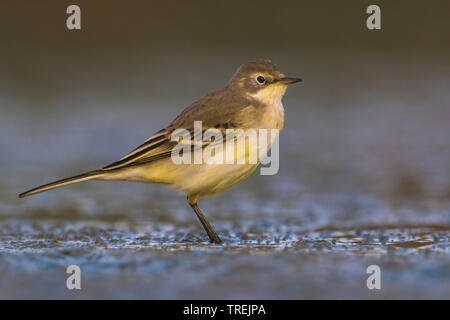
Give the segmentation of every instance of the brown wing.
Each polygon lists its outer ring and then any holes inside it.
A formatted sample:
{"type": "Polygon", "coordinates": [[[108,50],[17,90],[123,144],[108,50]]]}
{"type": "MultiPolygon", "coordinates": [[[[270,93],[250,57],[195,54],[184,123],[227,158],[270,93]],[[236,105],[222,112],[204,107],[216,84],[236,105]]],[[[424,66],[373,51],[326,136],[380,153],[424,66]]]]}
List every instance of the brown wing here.
{"type": "MultiPolygon", "coordinates": [[[[177,145],[178,141],[171,141],[171,135],[174,130],[179,128],[183,128],[189,131],[193,138],[194,128],[193,130],[194,121],[202,121],[202,133],[209,128],[214,128],[219,130],[224,134],[226,129],[238,126],[235,115],[241,110],[250,105],[247,99],[234,95],[226,95],[224,88],[208,95],[195,102],[187,108],[167,127],[157,132],[153,135],[143,144],[135,149],[118,161],[111,164],[102,169],[107,170],[119,169],[146,163],[169,157],[171,156],[172,149],[177,145]],[[219,105],[220,108],[214,107],[219,105]],[[216,120],[221,118],[221,121],[216,120]]],[[[202,142],[202,148],[211,143],[212,142],[202,142]]]]}
{"type": "MultiPolygon", "coordinates": [[[[169,129],[164,129],[157,132],[144,143],[119,160],[103,168],[103,170],[110,170],[123,168],[137,165],[147,163],[165,158],[170,157],[172,150],[178,143],[177,141],[171,141],[170,139],[173,129],[169,134],[169,129]]],[[[191,150],[194,150],[193,147],[195,139],[193,129],[189,130],[191,139],[191,150]]],[[[215,141],[202,141],[202,148],[214,142],[215,141]]],[[[208,129],[203,129],[202,134],[208,129]]],[[[222,131],[222,127],[218,129],[222,131]]]]}
{"type": "Polygon", "coordinates": [[[176,141],[169,141],[169,134],[166,129],[162,129],[153,135],[148,139],[141,145],[119,160],[103,168],[103,170],[108,170],[117,169],[130,166],[135,165],[144,161],[147,162],[153,161],[164,158],[170,156],[172,148],[176,145],[176,141]]]}

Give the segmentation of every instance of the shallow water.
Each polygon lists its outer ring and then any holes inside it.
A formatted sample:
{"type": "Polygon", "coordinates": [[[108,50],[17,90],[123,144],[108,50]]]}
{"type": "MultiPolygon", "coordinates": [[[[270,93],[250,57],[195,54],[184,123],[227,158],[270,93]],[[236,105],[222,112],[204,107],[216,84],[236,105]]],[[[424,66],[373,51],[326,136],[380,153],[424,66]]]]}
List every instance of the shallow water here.
{"type": "Polygon", "coordinates": [[[35,222],[3,221],[1,225],[0,244],[2,248],[1,260],[2,284],[1,298],[100,298],[331,298],[448,298],[449,238],[448,226],[419,226],[413,227],[373,226],[348,230],[344,229],[324,228],[305,232],[301,225],[278,223],[274,221],[256,221],[233,227],[224,223],[217,224],[224,241],[224,245],[210,245],[197,226],[176,228],[171,224],[143,222],[136,225],[122,222],[110,223],[91,221],[65,222],[43,221],[35,222]],[[83,275],[81,292],[73,292],[65,289],[65,268],[72,263],[80,266],[83,275]],[[379,265],[382,271],[382,290],[369,290],[365,287],[366,267],[373,264],[379,265]]]}

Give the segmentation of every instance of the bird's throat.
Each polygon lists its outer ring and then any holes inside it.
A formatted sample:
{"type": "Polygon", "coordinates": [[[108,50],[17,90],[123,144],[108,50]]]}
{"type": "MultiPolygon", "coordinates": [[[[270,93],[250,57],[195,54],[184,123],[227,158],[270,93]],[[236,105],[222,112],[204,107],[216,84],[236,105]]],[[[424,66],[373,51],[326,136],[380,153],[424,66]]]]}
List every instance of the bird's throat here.
{"type": "Polygon", "coordinates": [[[259,101],[264,104],[279,104],[286,90],[287,86],[281,83],[277,83],[269,85],[265,88],[261,89],[255,94],[252,95],[253,98],[259,101]]]}
{"type": "Polygon", "coordinates": [[[286,90],[286,85],[276,83],[269,86],[263,89],[259,90],[259,92],[252,96],[252,97],[260,102],[264,106],[264,110],[262,120],[263,127],[277,129],[281,130],[284,125],[284,108],[282,102],[282,98],[286,90]]]}

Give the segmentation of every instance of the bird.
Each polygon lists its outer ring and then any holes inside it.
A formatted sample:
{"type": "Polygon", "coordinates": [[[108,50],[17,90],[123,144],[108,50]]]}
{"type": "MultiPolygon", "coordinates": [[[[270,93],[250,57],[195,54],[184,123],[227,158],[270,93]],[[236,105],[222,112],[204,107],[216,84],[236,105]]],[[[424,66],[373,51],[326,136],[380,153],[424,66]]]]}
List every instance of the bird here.
{"type": "MultiPolygon", "coordinates": [[[[207,94],[194,102],[185,109],[168,125],[155,133],[142,144],[118,160],[100,169],[90,171],[43,185],[19,194],[21,198],[73,183],[91,180],[121,180],[161,184],[169,186],[185,195],[188,203],[196,214],[207,234],[211,243],[218,244],[223,242],[198,206],[198,198],[216,194],[228,189],[247,178],[260,165],[260,160],[249,162],[251,152],[235,146],[233,150],[234,160],[245,160],[228,163],[174,163],[173,154],[180,141],[172,138],[177,129],[183,129],[190,133],[195,132],[194,121],[201,121],[201,134],[211,129],[223,134],[225,142],[245,139],[245,133],[251,129],[259,130],[263,129],[281,131],[284,126],[284,107],[281,101],[288,85],[302,81],[300,78],[287,77],[279,71],[276,65],[267,59],[259,59],[242,64],[224,87],[207,94]],[[241,132],[230,137],[228,131],[234,129],[241,132]]],[[[189,150],[204,150],[215,143],[201,140],[199,145],[188,141],[189,150]]],[[[274,140],[273,135],[269,141],[269,150],[274,140]]],[[[248,147],[251,141],[243,146],[248,147]]],[[[224,149],[223,153],[229,152],[224,149]]]]}

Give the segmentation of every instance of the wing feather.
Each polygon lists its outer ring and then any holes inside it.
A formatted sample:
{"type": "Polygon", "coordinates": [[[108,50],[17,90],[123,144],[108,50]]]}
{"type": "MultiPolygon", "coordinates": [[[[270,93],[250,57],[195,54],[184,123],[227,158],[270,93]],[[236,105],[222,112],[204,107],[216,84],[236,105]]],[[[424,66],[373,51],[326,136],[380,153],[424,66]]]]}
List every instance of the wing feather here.
{"type": "MultiPolygon", "coordinates": [[[[217,129],[221,131],[226,142],[225,129],[234,128],[241,126],[236,122],[235,115],[250,105],[248,100],[238,95],[229,96],[228,101],[224,97],[225,90],[221,89],[208,95],[195,102],[187,108],[167,127],[157,132],[147,139],[143,144],[136,148],[119,160],[103,168],[103,170],[109,170],[120,169],[143,164],[170,157],[172,150],[178,143],[177,141],[171,141],[171,135],[174,130],[178,128],[184,128],[190,132],[191,138],[195,135],[193,126],[195,120],[201,120],[203,125],[202,132],[210,128],[217,129]],[[211,105],[227,105],[225,107],[212,111],[211,105]],[[219,124],[216,119],[223,119],[219,124]]],[[[214,142],[202,141],[202,148],[214,142]]],[[[192,147],[196,137],[191,140],[192,147]]]]}
{"type": "MultiPolygon", "coordinates": [[[[173,147],[176,145],[176,142],[170,141],[168,138],[167,133],[165,129],[159,131],[149,138],[146,142],[135,149],[129,153],[119,160],[109,165],[104,167],[103,170],[107,170],[118,169],[134,165],[136,165],[138,160],[145,158],[148,162],[160,159],[169,156],[173,147]]],[[[139,163],[143,163],[140,160],[139,163]]]]}

